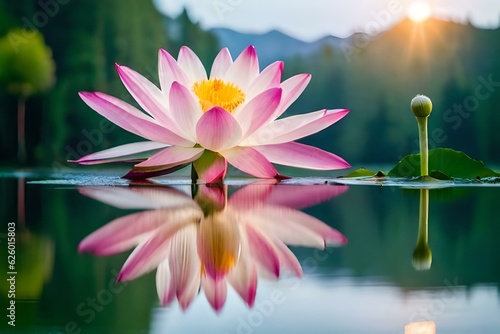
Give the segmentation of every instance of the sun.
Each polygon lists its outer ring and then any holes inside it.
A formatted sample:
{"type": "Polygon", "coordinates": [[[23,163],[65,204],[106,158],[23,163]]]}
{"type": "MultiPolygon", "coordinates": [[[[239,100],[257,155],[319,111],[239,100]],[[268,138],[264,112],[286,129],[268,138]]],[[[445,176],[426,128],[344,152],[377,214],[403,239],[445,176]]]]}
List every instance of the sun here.
{"type": "Polygon", "coordinates": [[[408,16],[412,21],[417,22],[422,22],[429,18],[431,11],[429,6],[426,2],[414,1],[408,8],[408,16]]]}

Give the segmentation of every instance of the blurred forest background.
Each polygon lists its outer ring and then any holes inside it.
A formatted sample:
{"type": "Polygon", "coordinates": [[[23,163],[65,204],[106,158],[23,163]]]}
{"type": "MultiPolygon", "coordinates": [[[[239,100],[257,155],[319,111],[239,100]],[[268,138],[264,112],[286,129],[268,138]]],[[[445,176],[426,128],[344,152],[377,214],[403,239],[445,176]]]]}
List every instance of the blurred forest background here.
{"type": "MultiPolygon", "coordinates": [[[[325,108],[349,108],[352,112],[336,125],[302,141],[339,154],[353,164],[392,163],[418,148],[416,123],[409,109],[410,98],[419,93],[430,95],[435,105],[430,121],[430,144],[462,150],[495,166],[500,166],[500,50],[500,30],[482,30],[466,24],[428,20],[419,24],[406,20],[374,37],[359,33],[345,39],[329,37],[308,44],[275,31],[262,35],[242,34],[222,28],[205,31],[184,12],[177,18],[162,17],[151,1],[115,0],[0,0],[0,168],[20,166],[17,145],[17,109],[24,104],[26,113],[26,165],[64,168],[67,159],[76,159],[86,154],[136,140],[135,136],[109,124],[80,100],[78,90],[100,90],[133,103],[115,71],[114,62],[131,67],[157,83],[157,52],[161,47],[176,55],[181,45],[189,45],[208,67],[221,47],[228,46],[235,57],[248,43],[254,43],[261,58],[261,68],[278,59],[286,60],[284,78],[303,72],[314,74],[311,84],[286,114],[290,115],[325,108]]],[[[433,270],[416,274],[410,267],[418,220],[418,192],[372,187],[353,187],[345,195],[306,211],[333,226],[349,237],[349,245],[322,264],[318,277],[346,269],[354,278],[384,277],[400,286],[404,291],[443,284],[443,277],[460,277],[460,284],[472,288],[483,283],[499,282],[500,272],[496,237],[500,232],[500,225],[496,224],[498,195],[494,188],[432,190],[429,232],[435,262],[433,270]],[[362,203],[363,211],[353,205],[362,203]]],[[[20,230],[18,261],[19,272],[18,291],[20,298],[40,298],[39,303],[20,303],[18,323],[22,326],[65,324],[70,320],[83,321],[74,312],[81,302],[115,280],[110,274],[124,263],[126,254],[110,258],[83,257],[75,250],[81,239],[107,222],[124,215],[123,210],[115,209],[71,191],[55,191],[53,187],[30,186],[24,203],[24,179],[3,179],[0,188],[3,199],[0,212],[3,221],[28,222],[29,229],[20,230]]],[[[113,325],[120,331],[149,327],[151,312],[147,305],[156,305],[154,274],[129,285],[95,321],[95,327],[113,325]]],[[[314,254],[311,249],[294,249],[300,261],[314,254]]],[[[9,325],[3,321],[0,331],[9,325]]]]}
{"type": "Polygon", "coordinates": [[[500,138],[500,62],[500,30],[482,30],[469,25],[431,19],[419,24],[406,20],[376,36],[359,33],[345,39],[330,37],[311,43],[302,42],[275,31],[262,35],[247,35],[220,29],[205,31],[184,12],[177,18],[163,17],[150,1],[116,0],[103,1],[91,0],[20,0],[14,1],[0,0],[0,104],[1,108],[0,137],[2,152],[0,162],[1,166],[18,166],[17,139],[17,111],[21,101],[26,105],[26,147],[27,165],[66,167],[66,160],[135,140],[134,136],[107,123],[79,99],[78,91],[99,90],[134,103],[121,83],[114,67],[115,62],[132,67],[157,84],[157,51],[163,47],[175,56],[181,44],[193,49],[208,68],[220,47],[229,46],[234,58],[243,48],[242,41],[254,42],[261,57],[261,68],[278,59],[286,60],[284,78],[303,72],[313,73],[313,80],[303,95],[288,111],[288,115],[326,108],[349,108],[352,112],[340,123],[302,141],[339,154],[352,164],[371,163],[395,163],[403,156],[418,149],[416,123],[409,110],[409,102],[414,95],[421,93],[431,97],[435,105],[430,121],[430,145],[463,150],[473,157],[499,166],[500,138]],[[34,64],[41,64],[43,71],[34,74],[34,64]],[[41,35],[35,35],[30,29],[37,29],[41,35]]]}

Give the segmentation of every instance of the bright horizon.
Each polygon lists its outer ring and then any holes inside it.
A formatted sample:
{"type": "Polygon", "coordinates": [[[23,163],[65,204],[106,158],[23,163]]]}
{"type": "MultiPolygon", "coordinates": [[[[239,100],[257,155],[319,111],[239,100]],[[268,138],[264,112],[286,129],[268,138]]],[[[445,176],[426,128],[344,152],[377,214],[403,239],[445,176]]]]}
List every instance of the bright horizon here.
{"type": "Polygon", "coordinates": [[[185,7],[191,19],[199,23],[205,29],[218,27],[227,28],[246,33],[264,33],[275,29],[294,37],[306,41],[312,41],[328,35],[346,37],[355,32],[377,33],[387,29],[408,16],[408,8],[416,2],[426,3],[430,9],[430,16],[439,19],[464,23],[468,21],[475,26],[481,28],[497,28],[500,23],[500,1],[496,0],[446,0],[424,1],[402,0],[359,0],[355,2],[346,2],[323,0],[294,1],[234,0],[153,0],[160,12],[172,17],[177,17],[185,7]]]}

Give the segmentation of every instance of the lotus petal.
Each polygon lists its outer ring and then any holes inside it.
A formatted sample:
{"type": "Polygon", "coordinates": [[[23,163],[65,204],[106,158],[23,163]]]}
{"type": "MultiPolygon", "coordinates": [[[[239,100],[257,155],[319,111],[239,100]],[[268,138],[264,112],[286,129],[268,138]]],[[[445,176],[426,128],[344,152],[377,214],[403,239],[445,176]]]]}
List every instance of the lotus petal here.
{"type": "Polygon", "coordinates": [[[242,135],[242,130],[234,117],[227,111],[220,107],[215,107],[205,112],[196,125],[196,135],[201,146],[211,151],[216,152],[233,147],[240,139],[242,135]]]}
{"type": "Polygon", "coordinates": [[[198,57],[190,48],[186,46],[182,46],[180,49],[178,58],[177,62],[179,66],[184,72],[190,81],[193,82],[200,80],[207,79],[207,74],[205,69],[202,63],[198,57]]]}
{"type": "Polygon", "coordinates": [[[223,279],[216,281],[209,276],[205,275],[202,278],[202,286],[208,301],[214,310],[218,312],[221,310],[225,303],[227,296],[227,283],[225,279],[223,279]]]}
{"type": "Polygon", "coordinates": [[[241,240],[241,253],[237,264],[228,276],[228,280],[235,290],[250,308],[254,303],[256,295],[257,283],[257,271],[255,263],[251,256],[250,247],[248,243],[246,235],[242,235],[241,240]]]}
{"type": "Polygon", "coordinates": [[[265,68],[257,77],[252,83],[248,90],[247,97],[253,97],[261,92],[265,91],[272,88],[280,87],[281,79],[282,72],[284,67],[284,61],[276,61],[265,68]]]}
{"type": "Polygon", "coordinates": [[[311,247],[324,248],[326,244],[333,245],[343,245],[347,243],[347,238],[339,232],[318,219],[297,210],[281,207],[266,206],[261,207],[259,211],[254,213],[253,219],[258,226],[262,230],[267,234],[275,235],[281,241],[289,245],[306,246],[311,247]],[[270,221],[274,221],[274,224],[265,224],[270,221]]]}
{"type": "Polygon", "coordinates": [[[173,278],[171,273],[169,259],[167,258],[163,261],[162,261],[158,267],[156,275],[156,284],[157,292],[160,302],[162,306],[166,306],[174,300],[176,293],[175,286],[175,282],[173,278]]]}
{"type": "Polygon", "coordinates": [[[168,52],[160,48],[158,56],[158,65],[159,79],[162,92],[167,100],[168,101],[171,84],[175,81],[185,86],[189,86],[190,82],[187,76],[179,65],[176,61],[168,52]]]}
{"type": "Polygon", "coordinates": [[[188,215],[185,219],[166,224],[160,228],[146,241],[135,248],[123,266],[116,281],[128,281],[140,276],[154,269],[164,260],[168,253],[170,240],[179,230],[189,224],[196,223],[196,218],[188,215]]]}
{"type": "Polygon", "coordinates": [[[187,163],[179,163],[181,164],[169,165],[157,166],[145,168],[137,168],[135,167],[130,171],[121,178],[132,180],[134,182],[144,181],[149,178],[169,174],[175,172],[184,168],[189,164],[187,163]]]}
{"type": "Polygon", "coordinates": [[[253,258],[257,261],[264,270],[273,277],[278,278],[280,274],[280,262],[278,253],[276,249],[272,243],[259,231],[255,228],[248,224],[245,228],[253,258]]]}
{"type": "Polygon", "coordinates": [[[170,93],[170,109],[173,117],[176,121],[180,132],[185,138],[189,138],[192,142],[196,142],[196,136],[195,127],[198,121],[203,114],[199,103],[195,99],[192,93],[186,87],[175,81],[171,84],[170,93]]]}
{"type": "Polygon", "coordinates": [[[83,157],[75,161],[79,163],[88,165],[112,162],[125,161],[130,161],[131,157],[136,154],[160,149],[170,146],[167,144],[154,142],[150,141],[140,142],[128,144],[123,145],[90,154],[83,157]]]}
{"type": "Polygon", "coordinates": [[[263,92],[255,97],[244,106],[239,112],[235,113],[235,117],[242,128],[243,138],[250,135],[257,130],[263,125],[267,123],[272,118],[274,113],[280,102],[282,93],[281,88],[272,88],[263,92]]]}
{"type": "Polygon", "coordinates": [[[123,83],[132,96],[142,108],[157,120],[164,126],[170,130],[175,132],[174,122],[165,111],[168,107],[168,106],[160,89],[159,89],[147,79],[135,71],[127,67],[116,64],[116,68],[123,83]]]}
{"type": "Polygon", "coordinates": [[[254,47],[250,45],[242,51],[240,55],[236,59],[227,70],[223,77],[225,81],[233,82],[245,91],[247,90],[251,82],[258,76],[259,72],[259,64],[257,55],[256,51],[254,47]]]}
{"type": "Polygon", "coordinates": [[[277,253],[282,267],[287,269],[297,277],[302,277],[303,272],[300,264],[297,258],[289,248],[280,240],[270,235],[270,240],[272,241],[277,253]]]}
{"type": "Polygon", "coordinates": [[[144,167],[169,166],[178,165],[190,162],[195,160],[201,156],[204,151],[204,148],[192,148],[175,146],[171,146],[166,148],[158,153],[152,156],[147,160],[134,166],[139,168],[144,167]]]}
{"type": "Polygon", "coordinates": [[[196,205],[190,197],[183,193],[173,188],[159,188],[145,187],[139,188],[96,186],[94,187],[87,186],[78,188],[79,192],[84,195],[99,201],[118,208],[127,209],[148,209],[171,208],[185,206],[190,206],[192,207],[196,205]]]}
{"type": "Polygon", "coordinates": [[[274,115],[274,119],[275,119],[282,115],[295,100],[300,96],[307,86],[311,79],[311,74],[300,74],[292,77],[282,82],[281,87],[283,90],[283,96],[281,102],[274,115]]]}
{"type": "Polygon", "coordinates": [[[170,259],[171,272],[176,284],[176,294],[182,309],[186,309],[195,297],[198,292],[200,285],[200,270],[201,264],[196,251],[197,235],[198,224],[191,224],[183,228],[172,237],[170,243],[170,251],[168,255],[170,259]]]}
{"type": "Polygon", "coordinates": [[[216,281],[223,279],[232,269],[237,262],[240,251],[240,235],[238,226],[234,216],[227,211],[220,211],[208,215],[201,221],[198,238],[198,254],[204,266],[204,272],[209,276],[216,281]]]}
{"type": "Polygon", "coordinates": [[[320,170],[330,170],[347,168],[351,167],[346,161],[338,156],[315,147],[294,142],[286,143],[270,145],[257,146],[253,148],[258,151],[270,161],[274,163],[296,167],[320,170]]]}
{"type": "Polygon", "coordinates": [[[346,109],[337,109],[335,110],[323,110],[306,114],[298,115],[293,116],[277,120],[264,126],[240,144],[242,146],[250,146],[276,144],[290,142],[316,133],[328,127],[344,117],[350,111],[346,109]]]}
{"type": "Polygon", "coordinates": [[[154,141],[173,145],[190,146],[195,144],[181,137],[175,133],[160,125],[152,118],[147,116],[134,107],[123,101],[106,94],[98,92],[80,92],[79,94],[83,101],[97,112],[115,124],[130,132],[147,139],[154,141]]]}
{"type": "Polygon", "coordinates": [[[278,178],[281,176],[265,156],[253,148],[245,147],[236,147],[219,153],[232,165],[240,170],[256,177],[265,178],[278,178]]]}
{"type": "Polygon", "coordinates": [[[148,211],[141,212],[125,216],[114,220],[97,230],[88,236],[79,244],[78,251],[92,253],[98,255],[110,255],[120,253],[138,245],[141,241],[145,241],[155,230],[178,219],[184,215],[184,212],[178,212],[181,210],[185,211],[187,209],[183,208],[181,209],[168,209],[148,211]]]}
{"type": "Polygon", "coordinates": [[[210,79],[215,78],[222,78],[228,69],[232,64],[233,63],[232,58],[228,49],[224,48],[220,50],[220,51],[213,62],[210,74],[210,79]]]}
{"type": "Polygon", "coordinates": [[[193,162],[193,167],[198,175],[198,179],[210,184],[222,183],[227,171],[227,160],[219,154],[211,151],[205,150],[201,157],[193,162]]]}

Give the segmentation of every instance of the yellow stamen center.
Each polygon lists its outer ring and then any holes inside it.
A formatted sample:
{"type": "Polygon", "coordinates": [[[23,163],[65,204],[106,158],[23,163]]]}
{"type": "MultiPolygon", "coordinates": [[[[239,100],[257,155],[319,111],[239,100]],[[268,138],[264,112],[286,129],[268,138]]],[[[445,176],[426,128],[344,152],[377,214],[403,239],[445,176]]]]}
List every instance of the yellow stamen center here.
{"type": "Polygon", "coordinates": [[[204,112],[216,106],[222,107],[227,111],[231,112],[239,106],[245,99],[245,95],[241,89],[236,85],[230,82],[226,82],[220,79],[214,78],[208,80],[203,80],[196,82],[193,86],[193,91],[199,99],[200,106],[204,112]]]}

